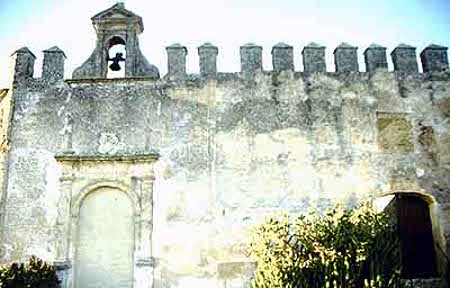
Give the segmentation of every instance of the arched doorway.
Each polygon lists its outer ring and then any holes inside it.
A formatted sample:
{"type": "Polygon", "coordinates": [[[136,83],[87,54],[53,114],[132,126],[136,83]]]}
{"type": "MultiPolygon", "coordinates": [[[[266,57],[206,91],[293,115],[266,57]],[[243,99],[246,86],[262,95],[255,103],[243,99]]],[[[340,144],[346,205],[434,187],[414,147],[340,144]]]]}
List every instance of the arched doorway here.
{"type": "Polygon", "coordinates": [[[423,195],[416,193],[411,193],[401,192],[384,198],[390,201],[384,210],[395,217],[401,249],[402,278],[432,278],[438,276],[437,257],[433,232],[432,219],[430,211],[430,200],[423,195]]]}
{"type": "Polygon", "coordinates": [[[102,187],[88,194],[84,198],[81,204],[79,216],[79,223],[77,231],[77,236],[75,256],[75,288],[105,288],[109,287],[113,288],[131,288],[133,282],[134,250],[134,224],[132,203],[126,194],[119,189],[107,187],[102,187]]]}
{"type": "Polygon", "coordinates": [[[434,243],[430,211],[428,203],[423,199],[414,195],[400,193],[395,196],[398,225],[402,255],[402,273],[405,277],[412,278],[427,278],[437,276],[436,253],[434,247],[434,243]]]}

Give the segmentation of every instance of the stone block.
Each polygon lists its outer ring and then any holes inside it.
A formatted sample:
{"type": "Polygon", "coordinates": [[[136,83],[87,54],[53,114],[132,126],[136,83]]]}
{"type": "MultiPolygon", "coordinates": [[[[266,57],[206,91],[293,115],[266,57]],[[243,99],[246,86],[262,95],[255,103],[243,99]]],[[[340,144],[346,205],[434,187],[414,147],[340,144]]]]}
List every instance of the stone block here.
{"type": "Polygon", "coordinates": [[[200,74],[205,75],[209,75],[218,73],[217,72],[217,60],[218,48],[210,43],[206,43],[198,47],[199,62],[200,70],[200,74]]]}
{"type": "Polygon", "coordinates": [[[26,47],[22,47],[14,52],[11,56],[13,63],[13,86],[25,80],[33,78],[34,70],[34,63],[36,58],[34,54],[26,47]]]}
{"type": "Polygon", "coordinates": [[[42,76],[45,79],[52,81],[62,80],[64,76],[64,62],[66,57],[63,51],[56,46],[43,51],[44,53],[43,67],[42,76]]]}
{"type": "Polygon", "coordinates": [[[378,143],[380,150],[387,152],[413,152],[414,146],[410,138],[410,134],[412,127],[411,123],[406,119],[405,115],[398,113],[378,113],[378,143]]]}
{"type": "Polygon", "coordinates": [[[170,46],[166,47],[166,49],[168,56],[168,74],[171,75],[176,75],[180,76],[186,74],[186,59],[187,51],[186,47],[181,45],[177,43],[170,46]]]}
{"type": "Polygon", "coordinates": [[[395,72],[413,73],[418,73],[418,66],[416,56],[416,49],[415,47],[403,44],[399,44],[391,53],[391,56],[393,61],[394,67],[395,72]]]}
{"type": "Polygon", "coordinates": [[[334,52],[334,56],[336,72],[358,72],[359,70],[357,51],[358,48],[350,45],[346,43],[342,43],[336,48],[334,52]]]}
{"type": "Polygon", "coordinates": [[[449,67],[447,51],[449,48],[433,44],[426,47],[420,54],[421,61],[423,70],[424,73],[429,72],[440,72],[449,71],[449,67]]]}
{"type": "Polygon", "coordinates": [[[326,72],[325,51],[325,47],[318,44],[312,42],[306,46],[304,48],[302,52],[303,58],[304,72],[310,73],[313,72],[326,72]]]}
{"type": "Polygon", "coordinates": [[[386,47],[383,47],[375,44],[371,44],[364,52],[364,58],[367,72],[386,71],[388,71],[388,66],[386,52],[386,47]]]}
{"type": "Polygon", "coordinates": [[[262,71],[262,47],[252,43],[248,43],[250,44],[244,44],[246,45],[240,47],[241,67],[241,72],[245,73],[249,73],[258,71],[262,71]]]}
{"type": "Polygon", "coordinates": [[[293,48],[293,47],[287,44],[283,43],[277,43],[272,49],[272,60],[273,70],[278,72],[281,71],[294,71],[293,48]]]}

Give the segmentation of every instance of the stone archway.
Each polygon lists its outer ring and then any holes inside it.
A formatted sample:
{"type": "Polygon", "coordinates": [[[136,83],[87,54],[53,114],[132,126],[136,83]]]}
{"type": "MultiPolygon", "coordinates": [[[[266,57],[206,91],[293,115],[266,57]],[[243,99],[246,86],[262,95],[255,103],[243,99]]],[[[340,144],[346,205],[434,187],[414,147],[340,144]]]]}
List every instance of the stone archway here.
{"type": "Polygon", "coordinates": [[[444,252],[445,246],[445,240],[441,231],[441,224],[438,217],[441,209],[440,205],[433,196],[422,191],[396,191],[390,193],[378,196],[377,200],[384,199],[381,207],[377,207],[379,211],[384,210],[395,217],[399,234],[401,249],[403,267],[402,272],[404,278],[435,278],[446,273],[446,262],[444,252]]]}
{"type": "Polygon", "coordinates": [[[76,239],[77,242],[75,254],[75,287],[80,288],[97,288],[104,287],[131,288],[133,284],[134,248],[134,224],[133,209],[131,201],[125,193],[119,189],[107,187],[102,187],[91,192],[85,196],[81,204],[79,218],[79,224],[76,239]]]}

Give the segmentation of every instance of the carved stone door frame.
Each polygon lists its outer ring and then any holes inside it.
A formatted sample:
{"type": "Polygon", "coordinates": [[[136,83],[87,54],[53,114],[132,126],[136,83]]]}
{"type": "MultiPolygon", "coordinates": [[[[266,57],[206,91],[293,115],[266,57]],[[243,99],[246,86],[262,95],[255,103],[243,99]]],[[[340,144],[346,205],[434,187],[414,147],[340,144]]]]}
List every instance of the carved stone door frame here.
{"type": "Polygon", "coordinates": [[[79,221],[79,213],[84,197],[96,189],[103,187],[117,188],[127,194],[133,205],[134,223],[134,257],[133,288],[149,288],[153,286],[152,234],[153,226],[153,190],[154,176],[153,165],[158,159],[158,155],[153,154],[125,155],[89,155],[61,154],[55,156],[56,161],[60,163],[62,170],[62,175],[60,179],[60,199],[58,203],[58,216],[56,228],[61,236],[57,244],[56,267],[58,275],[62,282],[62,288],[71,288],[76,287],[74,276],[74,261],[79,221]]]}

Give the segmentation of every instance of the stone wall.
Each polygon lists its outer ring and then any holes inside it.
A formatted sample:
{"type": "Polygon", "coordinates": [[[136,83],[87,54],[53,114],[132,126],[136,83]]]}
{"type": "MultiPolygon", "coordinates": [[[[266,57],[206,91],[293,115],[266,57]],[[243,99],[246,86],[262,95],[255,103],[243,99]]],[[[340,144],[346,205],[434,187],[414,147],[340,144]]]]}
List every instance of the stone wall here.
{"type": "MultiPolygon", "coordinates": [[[[308,73],[289,71],[261,71],[257,69],[240,73],[221,73],[177,76],[173,74],[161,80],[141,78],[106,79],[81,79],[61,81],[28,78],[17,85],[13,92],[13,114],[9,140],[7,189],[2,200],[4,219],[0,260],[24,259],[27,255],[36,254],[47,260],[56,260],[58,243],[67,236],[58,227],[58,201],[61,196],[62,165],[54,159],[57,154],[114,156],[154,152],[161,156],[155,166],[153,234],[154,278],[155,287],[239,287],[248,285],[253,265],[245,256],[244,249],[249,230],[268,216],[280,211],[298,214],[313,206],[320,211],[338,202],[354,206],[360,201],[395,192],[417,192],[429,195],[436,205],[436,216],[432,223],[440,228],[442,248],[450,238],[449,208],[450,130],[450,76],[449,72],[416,73],[373,72],[369,73],[308,73]]],[[[118,180],[123,174],[112,171],[118,180]]]]}

